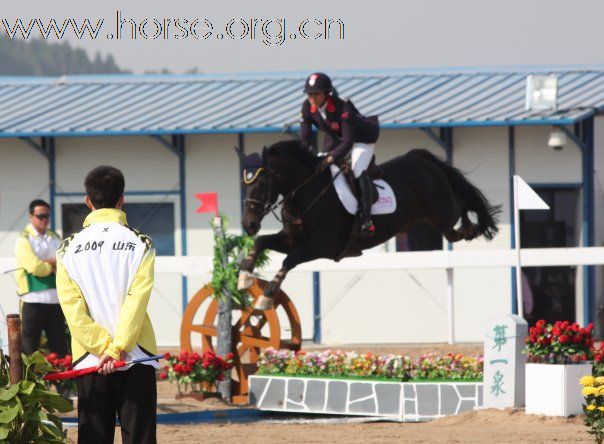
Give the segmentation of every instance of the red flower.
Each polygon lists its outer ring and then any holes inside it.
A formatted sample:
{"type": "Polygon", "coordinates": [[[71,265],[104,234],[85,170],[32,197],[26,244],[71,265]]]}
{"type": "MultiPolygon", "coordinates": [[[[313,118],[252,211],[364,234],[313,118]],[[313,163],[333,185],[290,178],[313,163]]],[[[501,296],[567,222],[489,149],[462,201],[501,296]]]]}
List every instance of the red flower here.
{"type": "Polygon", "coordinates": [[[192,369],[192,367],[188,365],[184,365],[182,370],[184,374],[188,374],[191,373],[192,369]]]}
{"type": "Polygon", "coordinates": [[[169,360],[172,358],[171,354],[168,352],[164,354],[164,359],[169,360]]]}
{"type": "Polygon", "coordinates": [[[567,335],[561,335],[558,339],[558,341],[562,344],[563,344],[567,343],[569,339],[567,335]]]}
{"type": "Polygon", "coordinates": [[[162,379],[166,379],[168,378],[168,374],[165,372],[163,372],[159,374],[161,380],[162,379]]]}

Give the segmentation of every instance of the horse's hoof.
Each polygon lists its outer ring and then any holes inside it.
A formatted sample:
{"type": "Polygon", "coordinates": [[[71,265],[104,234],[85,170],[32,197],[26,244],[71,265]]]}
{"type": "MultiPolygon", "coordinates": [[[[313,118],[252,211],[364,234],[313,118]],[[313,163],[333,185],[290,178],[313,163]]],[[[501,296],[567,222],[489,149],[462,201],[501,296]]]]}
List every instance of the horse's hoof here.
{"type": "Polygon", "coordinates": [[[253,284],[254,282],[254,274],[246,271],[240,271],[238,278],[237,289],[240,291],[246,290],[250,288],[253,284]]]}
{"type": "Polygon", "coordinates": [[[273,299],[264,295],[260,295],[256,301],[254,305],[254,309],[258,311],[264,311],[273,309],[274,305],[273,303],[273,299]]]}

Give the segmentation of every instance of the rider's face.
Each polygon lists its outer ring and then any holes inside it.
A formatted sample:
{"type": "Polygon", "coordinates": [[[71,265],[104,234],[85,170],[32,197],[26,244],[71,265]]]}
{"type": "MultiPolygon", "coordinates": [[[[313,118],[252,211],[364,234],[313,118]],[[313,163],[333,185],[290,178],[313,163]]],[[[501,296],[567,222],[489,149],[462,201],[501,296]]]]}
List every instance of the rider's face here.
{"type": "Polygon", "coordinates": [[[308,93],[308,97],[310,104],[318,108],[320,108],[324,105],[327,98],[327,96],[325,92],[319,92],[315,93],[308,93]]]}

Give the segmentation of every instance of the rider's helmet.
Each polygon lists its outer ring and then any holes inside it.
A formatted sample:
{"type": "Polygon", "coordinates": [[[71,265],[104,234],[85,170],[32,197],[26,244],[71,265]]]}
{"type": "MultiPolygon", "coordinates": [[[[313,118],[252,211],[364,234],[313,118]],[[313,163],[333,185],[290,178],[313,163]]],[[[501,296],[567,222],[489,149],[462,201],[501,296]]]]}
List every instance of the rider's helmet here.
{"type": "Polygon", "coordinates": [[[324,92],[328,95],[332,90],[332,83],[330,77],[323,73],[314,73],[310,74],[305,83],[304,92],[305,94],[312,93],[324,92]]]}

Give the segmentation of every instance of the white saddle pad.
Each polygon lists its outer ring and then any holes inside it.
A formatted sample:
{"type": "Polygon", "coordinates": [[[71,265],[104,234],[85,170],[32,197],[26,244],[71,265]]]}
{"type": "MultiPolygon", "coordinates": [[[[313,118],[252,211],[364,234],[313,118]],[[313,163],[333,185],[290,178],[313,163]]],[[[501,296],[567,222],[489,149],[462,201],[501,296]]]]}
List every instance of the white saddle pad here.
{"type": "MultiPolygon", "coordinates": [[[[371,209],[371,214],[376,215],[391,214],[396,210],[397,206],[396,198],[392,189],[388,183],[381,179],[373,181],[377,187],[379,198],[373,205],[371,209]]],[[[336,191],[343,205],[348,212],[354,216],[357,212],[358,204],[357,200],[345,179],[344,173],[338,175],[339,169],[336,165],[330,165],[332,177],[336,177],[334,183],[336,191]]]]}

